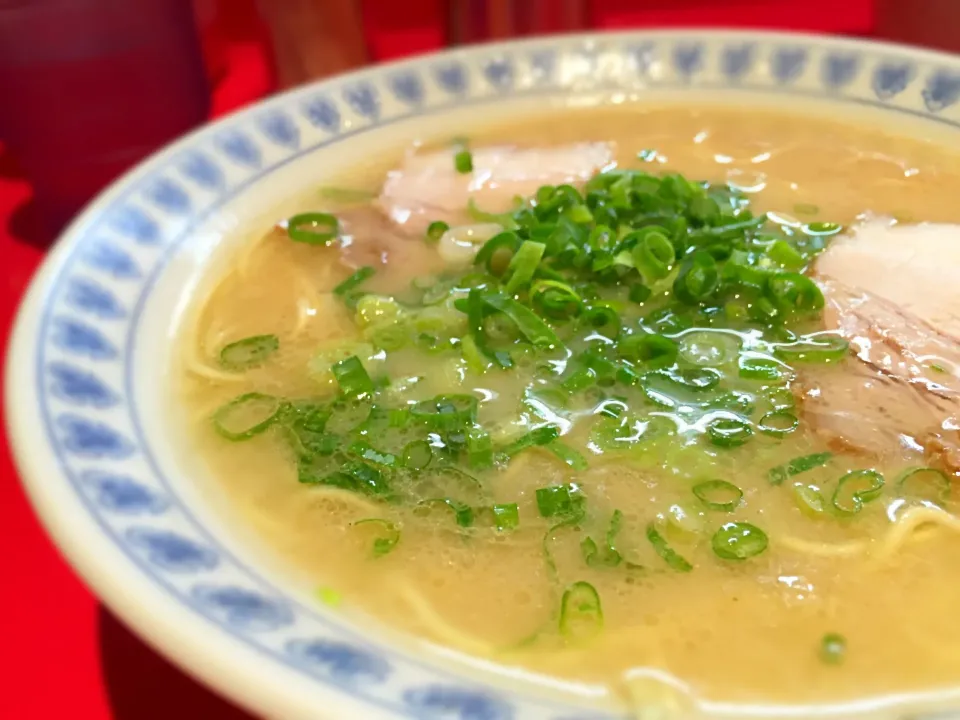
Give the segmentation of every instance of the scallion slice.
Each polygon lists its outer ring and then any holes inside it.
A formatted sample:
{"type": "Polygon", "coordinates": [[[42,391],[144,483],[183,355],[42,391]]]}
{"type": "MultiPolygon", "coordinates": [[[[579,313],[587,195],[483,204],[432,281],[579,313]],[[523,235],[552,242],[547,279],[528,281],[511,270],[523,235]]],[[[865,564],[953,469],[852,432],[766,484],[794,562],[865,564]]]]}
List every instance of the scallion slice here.
{"type": "Polygon", "coordinates": [[[372,380],[358,357],[354,355],[333,364],[331,370],[343,394],[348,397],[361,398],[372,394],[375,388],[372,380]]]}
{"type": "Polygon", "coordinates": [[[765,551],[768,546],[768,539],[766,534],[756,526],[746,522],[731,522],[723,525],[713,536],[711,543],[713,551],[718,557],[728,560],[744,560],[758,555],[765,551]]]}
{"type": "Polygon", "coordinates": [[[279,349],[279,340],[277,336],[272,334],[264,334],[245,338],[229,344],[223,347],[220,353],[220,364],[225,368],[232,370],[244,370],[260,366],[271,355],[279,349]]]}
{"type": "Polygon", "coordinates": [[[393,550],[399,541],[400,537],[400,530],[396,524],[388,520],[380,518],[366,518],[351,523],[353,527],[368,525],[375,525],[380,527],[380,531],[377,537],[374,538],[372,548],[373,556],[376,558],[387,554],[393,550]]]}
{"type": "Polygon", "coordinates": [[[653,547],[656,553],[674,570],[681,572],[690,572],[694,567],[684,558],[678,553],[672,549],[656,527],[655,523],[651,523],[647,526],[646,533],[646,537],[653,547]]]}
{"type": "Polygon", "coordinates": [[[364,282],[375,274],[375,269],[371,266],[365,266],[360,268],[334,288],[334,293],[339,296],[344,296],[349,294],[364,282]]]}
{"type": "Polygon", "coordinates": [[[241,395],[228,402],[216,411],[213,416],[214,427],[221,436],[232,441],[242,441],[247,440],[267,430],[277,419],[283,407],[282,401],[273,396],[257,392],[249,392],[241,395]]]}
{"type": "Polygon", "coordinates": [[[884,484],[884,476],[875,470],[865,469],[851,471],[841,477],[835,489],[832,499],[832,506],[843,515],[850,516],[859,513],[865,503],[877,498],[881,494],[884,484]]]}
{"type": "Polygon", "coordinates": [[[392,468],[398,466],[398,458],[392,454],[379,451],[374,448],[367,442],[363,440],[358,440],[350,445],[348,449],[348,453],[361,459],[384,467],[392,468]]]}
{"type": "Polygon", "coordinates": [[[668,367],[675,363],[678,353],[678,346],[676,342],[659,334],[633,335],[621,338],[617,345],[617,351],[620,356],[629,360],[642,363],[647,366],[654,369],[668,367]]]}
{"type": "Polygon", "coordinates": [[[635,268],[640,272],[647,283],[651,284],[666,277],[669,273],[676,259],[674,246],[664,232],[655,231],[646,233],[633,249],[632,254],[635,268]]]}
{"type": "Polygon", "coordinates": [[[289,218],[287,226],[287,234],[293,241],[317,245],[330,245],[339,235],[339,222],[335,216],[327,213],[302,213],[289,218]]]}
{"type": "Polygon", "coordinates": [[[461,149],[454,154],[454,165],[457,172],[461,174],[467,174],[473,172],[473,161],[472,154],[466,149],[461,149]]]}
{"type": "Polygon", "coordinates": [[[841,635],[837,633],[827,633],[821,640],[819,651],[819,656],[822,662],[831,665],[837,665],[843,662],[846,652],[846,639],[841,635]]]}
{"type": "Polygon", "coordinates": [[[416,440],[408,443],[404,446],[402,453],[402,463],[404,467],[416,470],[422,470],[428,467],[433,459],[433,450],[427,440],[416,440]]]}
{"type": "Polygon", "coordinates": [[[542,243],[527,240],[522,243],[512,258],[506,270],[508,277],[504,290],[507,294],[512,295],[531,281],[547,247],[542,243]]]}
{"type": "Polygon", "coordinates": [[[798,482],[793,485],[793,493],[795,503],[802,513],[813,518],[819,518],[823,517],[827,509],[826,502],[818,487],[798,482]]]}
{"type": "Polygon", "coordinates": [[[951,481],[944,472],[936,468],[928,467],[917,467],[906,470],[898,479],[895,485],[898,494],[904,497],[929,501],[941,505],[949,501],[951,492],[951,481]]]}
{"type": "Polygon", "coordinates": [[[693,486],[692,492],[708,509],[732,512],[741,504],[743,497],[743,491],[735,485],[722,479],[715,479],[702,482],[693,486]]]}
{"type": "Polygon", "coordinates": [[[426,232],[426,238],[431,241],[435,242],[440,240],[442,237],[450,228],[449,224],[443,221],[433,221],[428,226],[426,232]]]}
{"type": "Polygon", "coordinates": [[[519,506],[515,503],[509,503],[507,504],[494,504],[491,509],[494,519],[495,528],[500,531],[509,530],[518,527],[519,523],[519,506]]]}
{"type": "Polygon", "coordinates": [[[568,641],[581,641],[595,636],[603,629],[603,614],[599,594],[592,584],[584,581],[578,581],[569,586],[565,591],[562,596],[559,620],[559,630],[562,636],[568,641]]]}
{"type": "Polygon", "coordinates": [[[450,498],[436,498],[421,501],[417,505],[418,508],[428,508],[441,505],[450,509],[454,514],[455,519],[458,526],[466,528],[471,527],[474,523],[474,510],[468,505],[450,498]]]}
{"type": "Polygon", "coordinates": [[[829,363],[841,360],[847,356],[849,351],[849,344],[847,340],[838,335],[830,333],[819,333],[804,337],[797,341],[792,343],[779,344],[774,347],[774,352],[777,357],[789,362],[800,362],[829,363]]]}
{"type": "Polygon", "coordinates": [[[719,417],[709,422],[706,429],[708,437],[711,443],[720,447],[737,447],[746,443],[753,436],[753,431],[748,421],[739,418],[719,417]]]}
{"type": "Polygon", "coordinates": [[[577,487],[572,485],[556,485],[537,489],[535,494],[539,512],[542,517],[561,517],[577,515],[581,512],[584,500],[577,487]]]}
{"type": "Polygon", "coordinates": [[[421,422],[430,429],[441,431],[448,431],[461,429],[475,421],[478,408],[478,401],[476,397],[464,394],[440,395],[430,399],[418,402],[410,408],[410,414],[413,419],[421,422]]]}
{"type": "Polygon", "coordinates": [[[799,426],[799,419],[793,414],[784,410],[780,410],[766,413],[760,420],[757,425],[758,430],[763,433],[771,436],[781,438],[795,431],[799,426]]]}
{"type": "Polygon", "coordinates": [[[824,297],[816,283],[808,277],[798,273],[782,272],[769,277],[767,284],[767,294],[778,306],[800,311],[811,311],[820,310],[824,304],[824,297]]]}
{"type": "Polygon", "coordinates": [[[576,316],[581,310],[583,304],[581,298],[568,284],[555,280],[537,280],[531,287],[530,293],[531,303],[543,315],[550,318],[561,319],[576,316]]]}
{"type": "Polygon", "coordinates": [[[583,471],[587,469],[588,465],[587,461],[581,453],[570,447],[558,439],[555,439],[545,444],[545,448],[571,468],[578,471],[583,471]]]}
{"type": "Polygon", "coordinates": [[[768,472],[768,478],[772,484],[779,485],[785,480],[791,477],[825,465],[826,465],[833,456],[832,452],[824,452],[795,457],[785,464],[771,468],[768,472]]]}
{"type": "Polygon", "coordinates": [[[559,428],[555,425],[545,425],[534,429],[515,440],[503,449],[502,453],[508,457],[512,457],[522,451],[530,447],[547,445],[557,439],[560,434],[559,428]]]}
{"type": "Polygon", "coordinates": [[[622,562],[622,556],[616,548],[616,537],[621,528],[623,516],[621,510],[615,510],[612,515],[609,527],[606,534],[605,546],[601,549],[591,537],[585,537],[581,542],[581,550],[585,563],[591,567],[616,567],[622,562]]]}

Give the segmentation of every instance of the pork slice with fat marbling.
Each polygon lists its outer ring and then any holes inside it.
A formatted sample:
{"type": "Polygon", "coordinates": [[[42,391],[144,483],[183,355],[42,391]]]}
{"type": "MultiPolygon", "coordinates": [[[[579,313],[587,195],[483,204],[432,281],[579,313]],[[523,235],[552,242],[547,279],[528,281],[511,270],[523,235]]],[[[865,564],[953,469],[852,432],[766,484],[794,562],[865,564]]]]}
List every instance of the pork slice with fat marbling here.
{"type": "Polygon", "coordinates": [[[614,164],[613,145],[597,142],[532,148],[502,147],[479,147],[472,151],[473,171],[468,173],[458,173],[454,161],[455,150],[448,150],[408,154],[399,168],[389,172],[378,201],[389,218],[412,234],[422,234],[431,221],[442,221],[455,225],[471,221],[466,209],[471,198],[484,212],[501,213],[510,210],[516,197],[529,197],[543,184],[583,183],[597,172],[614,164]]]}
{"type": "Polygon", "coordinates": [[[960,416],[960,260],[960,227],[949,225],[901,226],[874,220],[847,237],[839,238],[818,258],[814,274],[825,296],[824,325],[849,341],[852,357],[837,367],[803,367],[795,386],[804,417],[837,448],[880,457],[922,451],[953,472],[960,470],[960,437],[957,420],[960,416]]]}

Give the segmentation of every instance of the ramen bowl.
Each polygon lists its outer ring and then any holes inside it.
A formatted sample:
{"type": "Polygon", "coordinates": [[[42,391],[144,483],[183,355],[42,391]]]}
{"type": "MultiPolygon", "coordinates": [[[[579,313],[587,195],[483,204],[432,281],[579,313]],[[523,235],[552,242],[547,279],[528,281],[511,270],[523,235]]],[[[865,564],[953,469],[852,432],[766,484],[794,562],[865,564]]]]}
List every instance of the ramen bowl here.
{"type": "MultiPolygon", "coordinates": [[[[712,102],[738,108],[794,106],[819,117],[843,116],[865,124],[909,126],[911,135],[960,146],[960,61],[951,56],[890,45],[813,36],[732,31],[660,31],[581,35],[490,45],[436,54],[333,78],[264,101],[192,133],[143,163],[104,192],[64,233],[33,282],[18,317],[6,366],[6,422],[24,484],[39,516],[60,549],[98,596],[145,640],[203,681],[256,713],[281,718],[436,718],[466,720],[568,720],[630,717],[625,699],[593,683],[562,682],[544,674],[489,662],[392,630],[365,614],[319,602],[314,589],[294,580],[197,479],[208,471],[186,443],[171,406],[175,338],[205,277],[252,228],[261,233],[283,214],[290,198],[343,174],[360,160],[392,152],[418,137],[454,136],[478,120],[502,124],[552,108],[610,107],[638,103],[712,102]]],[[[829,716],[900,717],[919,710],[960,708],[960,694],[939,688],[937,693],[878,695],[830,704],[702,701],[699,710],[733,717],[829,716]]],[[[661,710],[675,709],[683,681],[660,671],[647,678],[665,689],[661,710]]]]}

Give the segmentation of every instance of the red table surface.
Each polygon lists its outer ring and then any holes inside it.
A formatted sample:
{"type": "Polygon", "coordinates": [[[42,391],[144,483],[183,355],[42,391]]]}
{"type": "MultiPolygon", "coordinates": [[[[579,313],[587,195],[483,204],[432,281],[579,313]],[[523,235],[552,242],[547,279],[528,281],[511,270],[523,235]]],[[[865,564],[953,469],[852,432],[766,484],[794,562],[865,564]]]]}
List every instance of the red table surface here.
{"type": "MultiPolygon", "coordinates": [[[[249,717],[189,678],[141,642],[91,595],[46,538],[21,489],[6,440],[0,426],[0,524],[7,548],[3,575],[8,591],[0,594],[0,718],[32,719],[69,718],[76,720],[167,720],[172,717],[200,718],[204,720],[237,720],[249,717]]],[[[668,24],[710,24],[762,26],[852,33],[869,31],[870,0],[849,3],[841,12],[832,0],[808,0],[794,3],[781,0],[727,0],[726,4],[689,0],[689,11],[679,12],[676,2],[652,2],[640,17],[625,0],[610,0],[613,11],[595,19],[599,27],[668,24]]],[[[20,298],[43,257],[45,245],[37,233],[30,188],[11,157],[0,144],[0,259],[4,273],[0,282],[0,349],[4,349],[20,298]]],[[[258,45],[234,42],[223,48],[224,73],[215,90],[214,111],[220,114],[268,93],[270,80],[258,45]]],[[[428,50],[440,40],[439,28],[434,24],[405,24],[383,32],[375,22],[369,40],[378,58],[428,50]]],[[[389,5],[377,1],[374,16],[389,5]]]]}

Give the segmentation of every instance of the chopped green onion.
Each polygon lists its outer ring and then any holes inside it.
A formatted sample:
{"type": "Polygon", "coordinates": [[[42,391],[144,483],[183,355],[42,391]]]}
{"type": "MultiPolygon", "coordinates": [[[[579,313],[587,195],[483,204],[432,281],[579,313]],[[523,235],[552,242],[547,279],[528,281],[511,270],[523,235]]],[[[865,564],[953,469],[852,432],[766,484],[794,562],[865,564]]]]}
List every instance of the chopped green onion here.
{"type": "Polygon", "coordinates": [[[722,375],[715,370],[703,367],[695,367],[695,368],[679,370],[671,372],[668,376],[676,383],[688,389],[699,392],[710,390],[718,386],[720,382],[722,375]]]}
{"type": "Polygon", "coordinates": [[[371,446],[365,441],[356,441],[349,446],[348,451],[351,455],[378,465],[391,468],[397,466],[397,458],[394,454],[380,452],[371,446]]]}
{"type": "Polygon", "coordinates": [[[793,487],[794,502],[803,514],[815,518],[823,517],[827,509],[826,502],[818,487],[801,483],[795,483],[793,487]]]}
{"type": "Polygon", "coordinates": [[[767,413],[760,420],[757,425],[758,430],[763,433],[778,438],[783,437],[795,431],[799,426],[799,419],[793,414],[784,410],[780,410],[767,413]]]}
{"type": "Polygon", "coordinates": [[[633,335],[622,338],[617,345],[617,351],[620,356],[633,361],[640,362],[651,368],[661,368],[673,365],[676,360],[678,352],[677,342],[658,334],[646,334],[644,335],[633,335]]]}
{"type": "Polygon", "coordinates": [[[725,480],[717,479],[699,483],[691,488],[694,494],[708,509],[732,512],[740,505],[743,498],[743,491],[735,485],[725,480]]]}
{"type": "Polygon", "coordinates": [[[577,515],[581,513],[584,499],[575,485],[557,485],[536,489],[536,500],[541,517],[561,517],[577,515]]]}
{"type": "Polygon", "coordinates": [[[513,367],[514,363],[509,353],[492,349],[489,345],[487,335],[484,326],[484,292],[478,288],[470,289],[467,299],[467,309],[468,321],[472,334],[472,343],[481,354],[487,357],[502,368],[506,369],[513,367]]]}
{"type": "Polygon", "coordinates": [[[473,172],[473,160],[472,155],[467,149],[462,149],[455,153],[454,158],[454,163],[456,171],[461,174],[467,174],[473,172]]]}
{"type": "Polygon", "coordinates": [[[848,354],[849,344],[847,340],[838,335],[830,333],[818,333],[806,337],[796,342],[776,345],[774,351],[776,356],[786,361],[792,362],[796,361],[803,362],[828,363],[843,359],[848,354]]]}
{"type": "Polygon", "coordinates": [[[223,347],[220,353],[220,364],[224,367],[231,370],[244,370],[259,366],[271,355],[279,349],[279,341],[278,336],[271,334],[247,337],[229,344],[223,347]]]}
{"type": "Polygon", "coordinates": [[[599,595],[593,585],[584,581],[578,581],[569,586],[563,594],[559,619],[559,630],[562,636],[568,641],[579,641],[591,638],[598,634],[603,629],[603,614],[599,595]]]}
{"type": "Polygon", "coordinates": [[[450,228],[448,223],[441,221],[433,221],[428,226],[426,232],[426,238],[434,242],[439,241],[442,237],[450,228]]]}
{"type": "Polygon", "coordinates": [[[819,206],[809,203],[798,203],[794,205],[793,209],[796,214],[805,215],[817,215],[820,211],[819,206]]]}
{"type": "Polygon", "coordinates": [[[287,225],[287,235],[294,241],[310,244],[321,245],[328,245],[339,236],[339,222],[335,216],[325,213],[302,213],[289,218],[287,225]]]}
{"type": "Polygon", "coordinates": [[[466,436],[466,447],[468,458],[468,463],[471,468],[479,469],[492,467],[494,459],[492,438],[489,433],[478,425],[468,430],[466,436]]]}
{"type": "Polygon", "coordinates": [[[826,664],[833,665],[837,665],[842,663],[844,659],[846,651],[846,640],[842,635],[835,633],[827,633],[821,640],[819,652],[820,659],[826,664]]]}
{"type": "Polygon", "coordinates": [[[826,236],[838,234],[843,230],[843,226],[839,224],[831,222],[817,222],[805,225],[804,230],[807,234],[814,235],[826,235],[826,236]]]}
{"type": "Polygon", "coordinates": [[[742,419],[726,417],[720,417],[711,421],[706,428],[707,434],[711,443],[721,447],[737,447],[747,442],[753,434],[753,430],[748,422],[742,419]]]}
{"type": "Polygon", "coordinates": [[[467,528],[472,526],[474,522],[474,513],[472,508],[464,503],[448,498],[437,498],[422,501],[417,504],[417,508],[427,508],[437,505],[441,505],[450,509],[454,514],[457,525],[461,527],[467,528]]]}
{"type": "Polygon", "coordinates": [[[731,333],[707,330],[698,331],[684,334],[679,343],[679,353],[683,359],[695,365],[709,367],[717,367],[728,364],[737,358],[740,351],[741,340],[731,333]]]}
{"type": "Polygon", "coordinates": [[[596,331],[613,340],[619,336],[621,331],[621,321],[617,310],[607,304],[594,304],[584,309],[581,314],[580,321],[584,326],[596,331]]]}
{"type": "Polygon", "coordinates": [[[652,284],[656,281],[665,278],[669,273],[676,259],[674,247],[664,232],[655,231],[646,233],[633,249],[632,254],[634,265],[648,284],[652,284]]]}
{"type": "Polygon", "coordinates": [[[541,544],[545,561],[552,574],[556,575],[556,565],[549,548],[549,542],[553,537],[556,531],[566,527],[571,527],[576,528],[583,519],[585,515],[582,501],[573,505],[573,512],[568,516],[559,522],[549,527],[542,537],[541,544]]]}
{"type": "Polygon", "coordinates": [[[951,492],[951,481],[944,472],[936,468],[928,467],[918,467],[906,470],[898,479],[895,486],[899,495],[906,497],[930,501],[941,505],[949,501],[951,492]]]}
{"type": "Polygon", "coordinates": [[[352,526],[373,525],[378,525],[383,527],[380,535],[373,540],[373,557],[380,557],[387,554],[394,549],[400,538],[400,530],[394,523],[384,519],[378,518],[366,518],[351,523],[352,526]]]}
{"type": "Polygon", "coordinates": [[[792,375],[791,369],[781,362],[772,358],[750,357],[741,356],[739,363],[739,374],[740,378],[779,382],[789,380],[792,375]]]}
{"type": "Polygon", "coordinates": [[[651,523],[647,526],[646,533],[647,538],[658,555],[673,569],[680,572],[690,572],[694,567],[684,558],[672,549],[657,529],[654,523],[651,523]]]}
{"type": "Polygon", "coordinates": [[[418,440],[407,443],[404,447],[402,453],[402,463],[404,467],[416,470],[422,470],[429,466],[433,458],[433,451],[428,441],[424,440],[418,440]]]}
{"type": "Polygon", "coordinates": [[[839,480],[832,499],[832,506],[843,515],[855,515],[862,510],[863,504],[877,498],[881,494],[884,484],[883,475],[873,470],[857,470],[846,473],[839,480]],[[852,489],[864,484],[867,486],[860,489],[852,489]]]}
{"type": "Polygon", "coordinates": [[[560,440],[554,439],[543,446],[571,468],[578,471],[583,471],[587,469],[588,465],[586,460],[582,454],[565,444],[560,440]]]}
{"type": "Polygon", "coordinates": [[[813,280],[806,276],[798,273],[784,272],[772,275],[767,282],[767,293],[772,300],[780,306],[800,311],[807,311],[820,310],[824,304],[824,298],[819,288],[813,280]]]}
{"type": "Polygon", "coordinates": [[[631,302],[639,304],[646,302],[652,296],[652,289],[641,283],[637,282],[630,285],[630,288],[628,294],[628,298],[631,302]]]}
{"type": "Polygon", "coordinates": [[[536,446],[548,445],[558,438],[560,433],[559,428],[555,425],[544,425],[530,431],[517,439],[504,448],[502,453],[508,457],[512,457],[525,449],[536,446]]]}
{"type": "Polygon", "coordinates": [[[764,394],[772,407],[773,411],[788,410],[792,410],[796,405],[796,401],[794,396],[790,389],[785,387],[772,387],[764,390],[764,394]]]}
{"type": "Polygon", "coordinates": [[[585,537],[581,542],[581,550],[585,563],[591,567],[615,567],[621,563],[622,557],[615,547],[616,536],[621,528],[623,516],[621,510],[615,510],[611,517],[610,525],[606,534],[606,544],[602,551],[591,537],[585,537]]]}
{"type": "Polygon", "coordinates": [[[504,289],[507,294],[512,295],[531,281],[534,275],[546,249],[545,244],[528,240],[522,243],[508,265],[506,271],[509,276],[504,289]]]}
{"type": "Polygon", "coordinates": [[[712,295],[719,285],[720,277],[716,261],[711,254],[705,251],[697,251],[683,261],[679,272],[673,284],[673,290],[676,297],[683,302],[690,304],[697,304],[702,302],[712,295]]]}
{"type": "Polygon", "coordinates": [[[430,399],[418,402],[410,408],[410,415],[414,420],[422,422],[430,429],[441,431],[448,431],[461,429],[475,421],[478,409],[478,401],[476,397],[464,394],[440,395],[430,399]]]}
{"type": "Polygon", "coordinates": [[[352,479],[352,488],[360,491],[379,495],[388,494],[390,490],[387,478],[382,471],[365,462],[356,461],[346,463],[340,467],[340,473],[352,479]]]}
{"type": "Polygon", "coordinates": [[[793,270],[799,270],[806,264],[806,260],[794,247],[784,240],[776,240],[767,250],[767,256],[772,260],[783,267],[793,270]]]}
{"type": "Polygon", "coordinates": [[[344,296],[351,292],[376,273],[375,269],[371,266],[365,266],[360,268],[350,276],[334,288],[334,293],[339,296],[344,296]]]}
{"type": "Polygon", "coordinates": [[[334,364],[331,370],[341,390],[345,396],[359,398],[371,395],[375,389],[372,381],[362,363],[357,356],[353,355],[334,364]]]}
{"type": "MultiPolygon", "coordinates": [[[[471,218],[477,222],[490,223],[495,223],[500,225],[506,230],[513,230],[519,227],[517,223],[513,218],[514,211],[510,211],[505,213],[493,213],[484,211],[477,206],[473,197],[468,198],[468,205],[467,210],[471,218]]],[[[522,200],[519,204],[522,205],[522,200]]]]}
{"type": "Polygon", "coordinates": [[[581,297],[567,284],[556,280],[538,280],[531,287],[530,294],[531,302],[535,308],[539,310],[541,314],[551,318],[561,319],[578,315],[583,305],[581,297]]]}
{"type": "Polygon", "coordinates": [[[547,349],[563,352],[566,348],[563,343],[552,329],[531,310],[516,300],[499,293],[487,293],[482,295],[482,302],[501,313],[512,321],[523,336],[538,350],[547,349]]]}
{"type": "Polygon", "coordinates": [[[494,504],[491,508],[494,518],[494,522],[497,530],[502,531],[516,528],[519,524],[519,509],[517,503],[510,503],[508,504],[494,504]]]}
{"type": "Polygon", "coordinates": [[[713,551],[718,557],[728,560],[742,560],[759,555],[768,548],[768,539],[766,534],[754,525],[744,522],[731,522],[723,525],[713,536],[711,543],[713,551]]]}
{"type": "Polygon", "coordinates": [[[271,426],[278,417],[284,405],[277,397],[257,392],[249,392],[241,395],[228,402],[216,411],[213,416],[214,427],[221,436],[232,441],[242,441],[247,440],[263,432],[271,426]]]}
{"type": "Polygon", "coordinates": [[[768,478],[772,484],[778,485],[788,478],[822,466],[826,465],[833,456],[831,452],[822,452],[796,457],[785,464],[771,468],[768,472],[768,478]]]}

